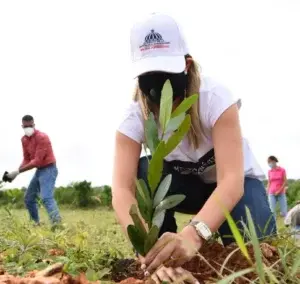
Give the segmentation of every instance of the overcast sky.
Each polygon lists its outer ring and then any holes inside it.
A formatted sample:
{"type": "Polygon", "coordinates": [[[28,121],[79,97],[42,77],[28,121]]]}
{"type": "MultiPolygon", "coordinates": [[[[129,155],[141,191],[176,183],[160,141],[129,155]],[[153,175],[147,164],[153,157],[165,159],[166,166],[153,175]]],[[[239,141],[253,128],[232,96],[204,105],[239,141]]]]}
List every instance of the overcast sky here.
{"type": "MultiPolygon", "coordinates": [[[[21,138],[23,132],[21,126],[21,117],[28,113],[34,116],[37,128],[47,133],[52,141],[59,169],[58,185],[65,185],[72,181],[89,180],[95,185],[110,184],[111,180],[115,128],[118,124],[123,110],[131,99],[134,82],[131,76],[129,33],[133,22],[142,15],[153,12],[167,12],[179,21],[185,33],[191,53],[202,67],[202,73],[223,83],[242,99],[241,118],[243,130],[261,166],[267,172],[266,158],[271,154],[278,156],[281,165],[287,169],[288,178],[300,178],[300,105],[300,89],[299,85],[300,51],[299,31],[300,23],[300,3],[296,0],[253,0],[249,1],[235,0],[199,0],[181,1],[177,0],[127,1],[118,0],[102,1],[42,1],[0,1],[0,95],[1,99],[0,148],[0,172],[15,170],[22,161],[21,138]]],[[[30,171],[19,176],[9,187],[27,186],[34,172],[30,171]]]]}

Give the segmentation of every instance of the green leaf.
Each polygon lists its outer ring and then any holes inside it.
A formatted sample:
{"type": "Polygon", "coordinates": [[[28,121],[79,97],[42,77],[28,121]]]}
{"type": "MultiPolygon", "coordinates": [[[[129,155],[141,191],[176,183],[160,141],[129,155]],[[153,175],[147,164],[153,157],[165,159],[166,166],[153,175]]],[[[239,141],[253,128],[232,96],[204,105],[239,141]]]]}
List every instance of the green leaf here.
{"type": "Polygon", "coordinates": [[[231,274],[228,276],[217,282],[217,284],[225,284],[232,283],[232,281],[233,281],[237,278],[249,273],[253,272],[255,270],[252,268],[248,268],[231,274]]]}
{"type": "Polygon", "coordinates": [[[134,223],[136,229],[139,233],[139,234],[142,238],[146,238],[147,234],[146,230],[138,214],[138,212],[136,204],[132,204],[131,209],[130,207],[130,212],[129,212],[132,219],[134,223]]]}
{"type": "Polygon", "coordinates": [[[269,279],[268,279],[269,281],[268,282],[273,284],[273,283],[277,284],[281,284],[280,283],[272,271],[272,270],[275,271],[271,268],[270,270],[270,267],[265,267],[265,270],[264,270],[267,275],[269,279]]]}
{"type": "Polygon", "coordinates": [[[89,268],[86,272],[86,274],[87,280],[91,281],[95,281],[98,280],[98,276],[96,272],[93,270],[89,268]]]}
{"type": "Polygon", "coordinates": [[[98,270],[98,279],[100,280],[106,276],[107,276],[111,273],[111,269],[107,267],[102,268],[99,272],[98,270]]]}
{"type": "Polygon", "coordinates": [[[192,106],[198,99],[198,94],[195,94],[183,100],[179,106],[175,109],[171,116],[173,118],[183,113],[184,113],[189,110],[192,106]]]}
{"type": "Polygon", "coordinates": [[[142,179],[138,179],[140,180],[136,180],[137,190],[141,196],[144,201],[148,203],[151,203],[152,202],[149,191],[147,187],[147,186],[146,182],[142,179]]]}
{"type": "Polygon", "coordinates": [[[164,210],[167,210],[172,208],[176,206],[180,203],[185,199],[185,195],[177,194],[169,196],[159,203],[159,204],[155,209],[154,216],[158,214],[160,212],[164,210]]]}
{"type": "Polygon", "coordinates": [[[294,261],[296,262],[294,262],[292,267],[291,270],[291,276],[295,276],[299,270],[300,264],[300,253],[296,253],[298,254],[294,257],[294,261]]]}
{"type": "Polygon", "coordinates": [[[152,197],[161,179],[163,168],[163,164],[165,148],[165,142],[161,141],[158,146],[155,152],[150,161],[148,171],[148,180],[151,191],[151,195],[152,197]]]}
{"type": "Polygon", "coordinates": [[[248,225],[251,236],[251,242],[253,246],[254,251],[254,255],[256,262],[255,261],[256,270],[258,274],[260,283],[266,283],[265,280],[264,264],[263,262],[261,250],[258,238],[256,233],[255,226],[248,207],[246,207],[246,213],[248,225]]]}
{"type": "Polygon", "coordinates": [[[168,174],[163,180],[160,184],[156,192],[153,203],[153,208],[154,208],[159,205],[159,203],[163,200],[167,193],[169,189],[172,179],[172,175],[170,174],[168,174]]]}
{"type": "Polygon", "coordinates": [[[33,258],[31,254],[28,252],[26,252],[20,256],[18,264],[21,266],[21,265],[30,263],[31,260],[32,262],[32,258],[33,258]]]}
{"type": "Polygon", "coordinates": [[[153,226],[157,226],[160,229],[163,223],[165,217],[166,211],[167,210],[164,210],[162,211],[156,213],[158,214],[154,214],[152,221],[153,226]]]}
{"type": "Polygon", "coordinates": [[[151,112],[148,118],[145,122],[145,135],[146,143],[152,155],[153,155],[153,153],[157,147],[159,143],[158,132],[157,125],[155,121],[153,113],[151,112]]]}
{"type": "Polygon", "coordinates": [[[238,246],[243,254],[252,265],[252,262],[247,249],[246,245],[240,232],[238,228],[228,210],[221,205],[222,208],[226,218],[228,224],[230,228],[234,238],[238,246]]]}
{"type": "Polygon", "coordinates": [[[191,125],[191,119],[190,115],[186,115],[185,118],[181,124],[176,132],[172,134],[172,135],[168,140],[167,142],[166,142],[164,155],[166,156],[169,154],[175,149],[185,136],[189,130],[191,125]]]}
{"type": "Polygon", "coordinates": [[[185,113],[183,113],[175,117],[171,118],[168,124],[165,132],[173,131],[177,130],[179,126],[180,126],[183,121],[185,117],[185,113]]]}
{"type": "Polygon", "coordinates": [[[136,193],[136,197],[138,204],[139,211],[146,222],[146,223],[150,224],[151,223],[152,213],[152,199],[151,199],[149,191],[145,182],[143,179],[139,179],[141,180],[136,180],[137,189],[136,193]]]}
{"type": "Polygon", "coordinates": [[[167,80],[164,85],[162,91],[161,99],[160,102],[160,106],[159,119],[160,125],[162,129],[162,133],[164,133],[166,129],[168,123],[171,117],[172,108],[173,104],[173,92],[170,80],[167,80]]]}
{"type": "Polygon", "coordinates": [[[18,253],[18,248],[16,247],[11,246],[11,247],[6,250],[5,253],[7,255],[11,257],[11,258],[15,257],[18,253]]]}
{"type": "Polygon", "coordinates": [[[159,232],[159,228],[157,226],[153,226],[150,230],[148,234],[147,238],[144,245],[144,250],[145,254],[147,254],[157,241],[159,232]]]}
{"type": "Polygon", "coordinates": [[[131,243],[136,251],[143,256],[144,256],[144,238],[140,235],[138,231],[134,225],[128,225],[127,227],[127,231],[129,239],[130,239],[131,243]]]}
{"type": "Polygon", "coordinates": [[[287,246],[285,246],[281,248],[278,247],[278,253],[280,257],[281,265],[284,272],[286,274],[290,273],[289,263],[288,265],[287,261],[288,261],[286,256],[287,254],[287,246]]]}

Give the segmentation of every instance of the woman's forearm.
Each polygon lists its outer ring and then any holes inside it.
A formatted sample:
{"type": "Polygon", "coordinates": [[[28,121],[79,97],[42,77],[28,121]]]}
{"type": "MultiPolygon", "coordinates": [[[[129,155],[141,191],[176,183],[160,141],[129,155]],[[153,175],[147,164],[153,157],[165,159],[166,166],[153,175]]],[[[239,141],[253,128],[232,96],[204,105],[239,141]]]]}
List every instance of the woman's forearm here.
{"type": "Polygon", "coordinates": [[[242,197],[244,192],[244,178],[229,177],[218,183],[219,184],[212,194],[203,207],[195,217],[194,219],[204,222],[208,226],[212,232],[216,232],[225,220],[224,209],[230,212],[232,210],[242,197]]]}
{"type": "Polygon", "coordinates": [[[122,189],[122,192],[114,193],[112,201],[112,205],[116,213],[118,221],[122,227],[123,231],[127,234],[127,226],[133,223],[132,219],[129,213],[132,204],[137,204],[136,198],[135,197],[132,191],[128,189],[122,189]]]}

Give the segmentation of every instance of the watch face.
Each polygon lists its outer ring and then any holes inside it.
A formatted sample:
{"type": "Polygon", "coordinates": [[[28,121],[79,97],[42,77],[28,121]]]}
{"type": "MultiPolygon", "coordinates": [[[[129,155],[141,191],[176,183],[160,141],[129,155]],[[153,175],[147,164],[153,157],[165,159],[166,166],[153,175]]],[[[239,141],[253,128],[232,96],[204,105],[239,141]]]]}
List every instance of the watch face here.
{"type": "Polygon", "coordinates": [[[212,236],[212,234],[209,228],[203,223],[199,223],[196,225],[197,229],[202,236],[203,238],[207,240],[208,239],[212,236]]]}

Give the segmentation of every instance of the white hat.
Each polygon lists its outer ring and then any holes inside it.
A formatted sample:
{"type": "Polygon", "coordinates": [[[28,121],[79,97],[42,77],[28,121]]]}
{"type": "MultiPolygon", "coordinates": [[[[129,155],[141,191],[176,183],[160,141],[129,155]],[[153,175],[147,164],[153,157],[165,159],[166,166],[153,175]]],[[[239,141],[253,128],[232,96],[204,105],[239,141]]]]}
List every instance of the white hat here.
{"type": "Polygon", "coordinates": [[[173,18],[167,15],[157,13],[153,13],[145,19],[135,24],[131,31],[131,54],[133,65],[133,74],[135,78],[144,73],[152,71],[161,71],[171,73],[179,73],[183,72],[186,66],[185,58],[184,56],[189,52],[183,35],[178,25],[173,18]]]}

